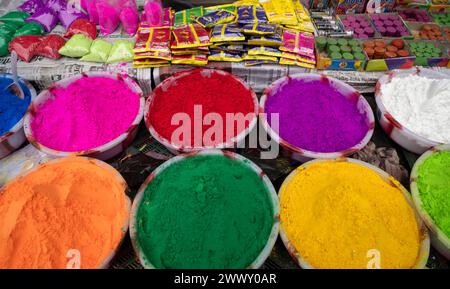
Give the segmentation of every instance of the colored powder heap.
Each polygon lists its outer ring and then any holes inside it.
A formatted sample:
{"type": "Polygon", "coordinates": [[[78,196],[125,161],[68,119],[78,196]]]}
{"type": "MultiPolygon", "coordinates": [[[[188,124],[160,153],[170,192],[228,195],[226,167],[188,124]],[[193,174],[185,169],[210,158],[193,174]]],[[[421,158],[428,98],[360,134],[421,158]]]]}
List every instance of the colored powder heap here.
{"type": "Polygon", "coordinates": [[[414,266],[418,257],[420,242],[419,230],[413,210],[398,187],[398,182],[392,179],[395,186],[387,183],[375,172],[361,165],[345,162],[330,161],[313,164],[306,169],[302,168],[298,169],[292,180],[282,188],[280,201],[281,211],[281,223],[289,239],[300,254],[315,268],[365,268],[373,258],[367,256],[369,250],[375,249],[380,252],[381,268],[410,268],[414,266]]]}
{"type": "Polygon", "coordinates": [[[258,175],[243,163],[221,156],[202,155],[187,158],[172,165],[155,178],[146,189],[137,216],[137,237],[138,243],[147,259],[157,268],[246,268],[254,261],[267,243],[274,221],[272,204],[269,198],[268,190],[258,175]]]}
{"type": "Polygon", "coordinates": [[[272,128],[276,130],[281,138],[291,144],[303,149],[315,152],[336,152],[351,148],[362,140],[367,132],[368,128],[365,115],[360,113],[355,103],[354,104],[338,91],[327,83],[320,81],[306,81],[298,79],[290,79],[288,83],[281,87],[275,94],[268,97],[265,106],[265,112],[268,113],[268,121],[272,128]],[[272,126],[271,117],[270,113],[279,113],[279,130],[272,126]]]}
{"type": "Polygon", "coordinates": [[[69,152],[87,150],[92,149],[105,144],[121,135],[130,127],[139,111],[140,102],[139,95],[130,89],[125,82],[104,77],[83,77],[63,88],[55,88],[52,92],[54,97],[38,107],[31,125],[35,137],[38,142],[52,149],[69,152]]]}
{"type": "Polygon", "coordinates": [[[157,132],[166,139],[170,141],[174,133],[180,126],[177,121],[175,125],[171,124],[172,117],[178,113],[186,113],[189,117],[191,124],[187,127],[191,129],[190,138],[186,135],[181,135],[180,138],[176,137],[173,143],[178,144],[182,143],[184,147],[203,146],[210,146],[227,141],[238,134],[250,125],[248,121],[240,125],[235,125],[234,129],[226,126],[226,113],[242,113],[244,116],[250,113],[255,113],[254,103],[251,97],[251,91],[245,87],[230,74],[225,75],[215,72],[208,74],[210,70],[196,69],[189,74],[176,80],[176,85],[172,85],[166,89],[162,88],[155,91],[155,96],[150,109],[150,122],[157,132]],[[199,117],[204,116],[209,113],[216,113],[221,116],[222,124],[217,135],[221,132],[223,132],[222,136],[218,137],[213,134],[211,142],[208,138],[202,139],[206,131],[213,126],[219,126],[214,123],[202,125],[201,135],[196,140],[194,132],[194,105],[201,105],[202,113],[199,117]],[[227,129],[231,129],[228,138],[226,133],[227,129]]]}
{"type": "Polygon", "coordinates": [[[96,165],[90,160],[82,158],[67,158],[55,163],[45,164],[37,170],[23,177],[19,177],[5,186],[0,193],[0,268],[65,268],[70,260],[66,256],[70,249],[77,249],[80,253],[80,262],[81,268],[98,268],[118,245],[124,233],[122,228],[127,220],[129,212],[126,203],[123,184],[119,183],[114,175],[109,171],[96,165]]]}
{"type": "Polygon", "coordinates": [[[12,82],[12,79],[10,78],[0,76],[0,137],[6,133],[11,129],[21,120],[25,113],[31,101],[31,95],[30,91],[27,86],[21,83],[21,86],[24,92],[24,98],[23,100],[18,97],[9,90],[4,89],[12,82]]]}
{"type": "Polygon", "coordinates": [[[450,151],[441,151],[443,152],[436,153],[427,158],[420,166],[418,170],[418,178],[417,183],[420,197],[423,207],[437,225],[448,238],[450,238],[450,151]]]}
{"type": "Polygon", "coordinates": [[[399,123],[415,133],[425,138],[442,143],[450,143],[450,79],[433,79],[415,75],[410,75],[406,77],[393,77],[390,82],[381,86],[381,100],[386,109],[399,123]]]}

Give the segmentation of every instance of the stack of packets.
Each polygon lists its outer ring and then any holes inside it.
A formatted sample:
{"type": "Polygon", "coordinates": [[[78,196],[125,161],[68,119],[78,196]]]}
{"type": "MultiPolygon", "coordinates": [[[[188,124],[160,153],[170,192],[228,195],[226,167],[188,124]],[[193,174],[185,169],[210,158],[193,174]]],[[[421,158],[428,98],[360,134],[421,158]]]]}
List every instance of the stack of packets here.
{"type": "Polygon", "coordinates": [[[174,13],[172,9],[168,8],[163,10],[163,21],[161,26],[155,27],[151,27],[145,20],[146,18],[143,12],[141,19],[143,19],[140,24],[136,36],[136,40],[134,50],[134,60],[133,64],[135,68],[161,67],[170,65],[170,61],[172,60],[172,54],[170,49],[172,37],[172,29],[174,21],[174,13]]]}
{"type": "Polygon", "coordinates": [[[175,64],[206,65],[210,61],[244,62],[246,66],[278,63],[288,65],[296,65],[309,68],[314,68],[316,63],[314,51],[314,27],[308,13],[299,0],[243,0],[231,4],[209,7],[196,7],[174,13],[171,9],[165,9],[163,25],[159,27],[149,27],[144,21],[139,28],[135,47],[134,67],[157,67],[175,64]]]}

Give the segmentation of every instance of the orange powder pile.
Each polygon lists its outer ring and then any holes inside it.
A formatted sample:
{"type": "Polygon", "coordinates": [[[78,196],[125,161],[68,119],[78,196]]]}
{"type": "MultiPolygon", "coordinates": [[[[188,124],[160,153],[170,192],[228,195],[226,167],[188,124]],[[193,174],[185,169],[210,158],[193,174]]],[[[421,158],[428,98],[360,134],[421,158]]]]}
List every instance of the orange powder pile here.
{"type": "Polygon", "coordinates": [[[82,158],[67,158],[46,164],[37,170],[16,179],[5,186],[0,192],[0,268],[65,268],[76,265],[79,259],[80,268],[98,268],[119,244],[124,233],[122,229],[128,219],[129,211],[128,200],[124,194],[125,187],[109,169],[96,165],[93,160],[82,158]]]}

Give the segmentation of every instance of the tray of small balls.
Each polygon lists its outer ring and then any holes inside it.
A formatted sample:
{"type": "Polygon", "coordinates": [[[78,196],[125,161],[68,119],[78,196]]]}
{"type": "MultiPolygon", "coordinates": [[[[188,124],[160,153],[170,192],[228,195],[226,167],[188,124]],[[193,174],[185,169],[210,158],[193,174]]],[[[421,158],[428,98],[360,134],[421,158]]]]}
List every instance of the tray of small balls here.
{"type": "Polygon", "coordinates": [[[414,39],[435,40],[442,41],[446,40],[445,39],[444,33],[442,29],[439,25],[432,23],[407,22],[412,34],[413,34],[414,39]]]}

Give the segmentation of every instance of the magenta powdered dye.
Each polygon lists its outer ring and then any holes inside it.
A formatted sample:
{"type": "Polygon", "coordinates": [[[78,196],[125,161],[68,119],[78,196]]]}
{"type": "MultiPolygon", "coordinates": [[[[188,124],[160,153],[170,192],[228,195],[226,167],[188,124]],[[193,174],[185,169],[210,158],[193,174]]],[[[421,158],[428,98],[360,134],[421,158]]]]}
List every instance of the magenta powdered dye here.
{"type": "Polygon", "coordinates": [[[72,152],[92,149],[105,144],[121,135],[130,127],[139,112],[140,104],[139,94],[130,89],[123,81],[105,77],[83,77],[73,82],[66,87],[56,88],[52,90],[53,97],[37,107],[35,115],[31,123],[32,130],[37,141],[47,147],[53,149],[66,152],[72,152]]]}
{"type": "Polygon", "coordinates": [[[340,92],[326,82],[318,80],[316,81],[307,81],[300,79],[290,78],[289,81],[266,99],[265,110],[269,124],[278,134],[285,141],[297,147],[308,151],[325,153],[330,152],[336,152],[348,149],[359,143],[364,137],[368,129],[365,115],[359,112],[355,103],[348,99],[340,92]],[[279,132],[272,126],[272,120],[270,113],[279,113],[279,132]]]}

